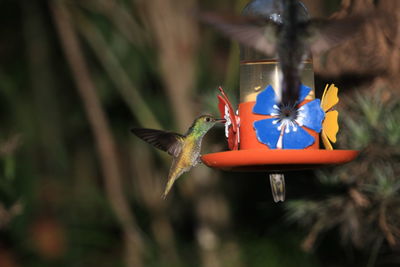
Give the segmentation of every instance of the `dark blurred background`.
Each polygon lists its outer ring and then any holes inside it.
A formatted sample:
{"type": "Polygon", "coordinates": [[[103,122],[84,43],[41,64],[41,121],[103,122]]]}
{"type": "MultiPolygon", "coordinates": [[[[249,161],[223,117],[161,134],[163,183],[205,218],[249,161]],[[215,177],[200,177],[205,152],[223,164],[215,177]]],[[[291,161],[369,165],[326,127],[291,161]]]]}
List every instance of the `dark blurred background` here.
{"type": "MultiPolygon", "coordinates": [[[[170,157],[130,134],[129,128],[135,126],[185,132],[195,117],[204,113],[217,114],[217,89],[221,84],[232,100],[238,99],[239,47],[208,26],[198,24],[190,11],[201,9],[239,14],[247,0],[169,0],[36,0],[0,0],[0,267],[33,266],[299,266],[400,266],[400,126],[399,83],[400,59],[399,0],[312,0],[304,1],[313,17],[342,17],[362,12],[386,12],[390,24],[371,23],[357,33],[357,37],[314,60],[317,96],[321,96],[325,83],[335,82],[340,91],[340,127],[338,149],[361,149],[360,158],[346,165],[319,170],[286,173],[287,201],[282,204],[273,204],[267,173],[227,173],[199,166],[178,180],[166,201],[160,198],[170,165],[170,157]]],[[[216,127],[206,137],[202,153],[227,150],[223,128],[216,127]]]]}

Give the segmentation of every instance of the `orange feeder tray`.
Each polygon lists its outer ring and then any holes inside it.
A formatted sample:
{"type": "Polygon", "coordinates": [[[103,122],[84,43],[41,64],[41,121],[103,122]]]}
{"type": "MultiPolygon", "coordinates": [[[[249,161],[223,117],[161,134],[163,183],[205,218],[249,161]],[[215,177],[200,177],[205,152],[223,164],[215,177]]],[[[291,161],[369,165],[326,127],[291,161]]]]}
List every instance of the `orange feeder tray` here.
{"type": "Polygon", "coordinates": [[[288,149],[270,150],[261,149],[259,150],[241,150],[220,152],[207,154],[202,156],[202,161],[209,167],[230,171],[276,171],[299,170],[313,169],[329,165],[343,164],[354,160],[358,155],[360,151],[350,150],[303,150],[286,150],[288,149]]]}

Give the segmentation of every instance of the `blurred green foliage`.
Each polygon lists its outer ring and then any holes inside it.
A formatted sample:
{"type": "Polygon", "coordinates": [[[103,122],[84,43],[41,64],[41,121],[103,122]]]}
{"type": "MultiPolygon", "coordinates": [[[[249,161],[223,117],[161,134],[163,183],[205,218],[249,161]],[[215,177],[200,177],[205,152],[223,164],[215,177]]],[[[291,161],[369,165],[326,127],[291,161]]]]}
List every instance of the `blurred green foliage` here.
{"type": "Polygon", "coordinates": [[[400,196],[399,166],[398,162],[400,153],[400,125],[392,122],[400,120],[400,108],[398,96],[384,102],[382,90],[372,94],[366,94],[357,93],[356,97],[343,100],[348,104],[348,111],[341,116],[343,127],[340,136],[340,145],[346,147],[354,147],[362,151],[358,159],[352,163],[329,170],[317,171],[317,178],[321,185],[329,192],[312,199],[306,199],[291,200],[286,204],[287,216],[290,222],[295,222],[310,229],[308,237],[303,244],[307,249],[311,249],[316,240],[325,233],[334,229],[339,229],[342,245],[351,245],[367,254],[364,265],[375,266],[379,254],[387,253],[388,249],[385,244],[389,243],[395,252],[399,236],[400,196]]]}

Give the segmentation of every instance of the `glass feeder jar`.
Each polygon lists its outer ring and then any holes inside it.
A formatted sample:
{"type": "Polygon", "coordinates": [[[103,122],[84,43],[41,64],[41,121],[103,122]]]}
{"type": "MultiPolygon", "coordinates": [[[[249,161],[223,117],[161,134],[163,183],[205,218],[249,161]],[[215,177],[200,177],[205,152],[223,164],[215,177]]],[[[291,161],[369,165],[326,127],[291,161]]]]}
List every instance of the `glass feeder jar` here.
{"type": "MultiPolygon", "coordinates": [[[[240,102],[239,106],[240,126],[240,149],[268,149],[268,147],[257,140],[253,126],[253,122],[261,119],[265,119],[265,116],[253,114],[252,110],[256,100],[257,95],[269,85],[274,88],[276,95],[281,95],[281,82],[282,76],[277,56],[275,55],[269,57],[248,47],[240,46],[240,102]]],[[[259,17],[272,20],[278,23],[282,23],[282,18],[283,8],[281,0],[252,0],[244,9],[242,13],[244,16],[259,17]]],[[[309,58],[304,61],[304,68],[301,74],[301,82],[306,86],[312,89],[305,101],[309,101],[315,99],[314,80],[314,76],[312,60],[313,59],[309,58]]],[[[298,18],[308,20],[308,13],[304,5],[298,1],[297,4],[301,6],[298,18]]],[[[319,149],[319,143],[318,134],[312,131],[307,131],[314,136],[316,141],[309,149],[319,149]]]]}

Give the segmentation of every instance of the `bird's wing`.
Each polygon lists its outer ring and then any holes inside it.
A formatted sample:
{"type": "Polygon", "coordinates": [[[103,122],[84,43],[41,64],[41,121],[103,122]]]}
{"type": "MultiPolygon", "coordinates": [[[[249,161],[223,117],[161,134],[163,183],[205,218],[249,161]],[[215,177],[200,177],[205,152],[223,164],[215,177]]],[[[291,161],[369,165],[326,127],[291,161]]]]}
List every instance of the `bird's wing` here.
{"type": "Polygon", "coordinates": [[[250,47],[260,52],[268,55],[272,55],[275,53],[276,45],[276,35],[278,30],[279,24],[268,20],[250,17],[222,15],[210,12],[200,14],[200,19],[205,22],[212,25],[229,37],[237,41],[243,45],[250,47]]]}
{"type": "Polygon", "coordinates": [[[315,19],[305,22],[303,26],[307,28],[307,34],[309,38],[310,45],[310,49],[312,54],[316,55],[326,51],[355,36],[361,29],[366,23],[369,20],[376,18],[378,16],[372,15],[369,16],[365,15],[360,15],[358,16],[353,16],[341,19],[315,19]]]}
{"type": "Polygon", "coordinates": [[[131,128],[131,132],[143,140],[161,150],[165,151],[172,156],[177,157],[180,153],[182,148],[183,136],[176,133],[159,130],[150,129],[142,128],[131,128]]]}

